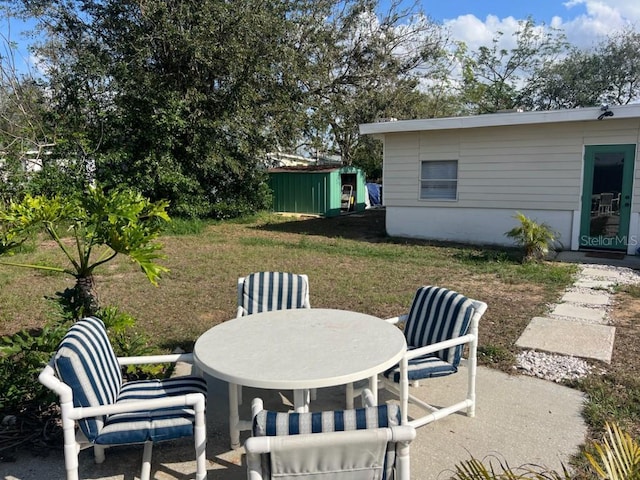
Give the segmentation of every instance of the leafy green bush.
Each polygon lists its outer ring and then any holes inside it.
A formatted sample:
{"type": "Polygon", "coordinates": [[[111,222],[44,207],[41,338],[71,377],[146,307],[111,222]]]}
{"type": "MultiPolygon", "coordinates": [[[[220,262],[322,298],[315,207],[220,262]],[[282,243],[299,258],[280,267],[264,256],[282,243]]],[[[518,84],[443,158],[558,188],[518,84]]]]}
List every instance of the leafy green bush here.
{"type": "Polygon", "coordinates": [[[544,258],[544,257],[554,245],[558,236],[546,223],[539,223],[527,217],[519,211],[514,217],[520,222],[520,225],[505,233],[506,236],[514,239],[517,244],[524,248],[524,262],[534,261],[538,261],[544,258]]]}
{"type": "MultiPolygon", "coordinates": [[[[18,413],[30,409],[43,412],[51,403],[56,401],[55,395],[36,380],[40,372],[53,355],[72,322],[63,315],[61,320],[52,321],[39,331],[22,330],[16,334],[0,337],[0,411],[18,413]]],[[[136,320],[133,316],[119,311],[117,307],[109,306],[99,310],[96,315],[104,321],[110,341],[117,356],[140,356],[154,353],[154,349],[149,344],[148,337],[135,329],[136,320]]],[[[168,365],[147,365],[127,366],[123,373],[128,379],[164,377],[168,371],[168,365]]]]}
{"type": "MultiPolygon", "coordinates": [[[[154,353],[154,349],[150,346],[148,336],[136,330],[135,327],[136,319],[131,315],[120,311],[116,306],[110,306],[100,309],[95,315],[104,322],[112,346],[116,355],[124,357],[141,356],[148,355],[154,353]]],[[[149,365],[127,365],[123,372],[128,379],[158,377],[164,376],[167,371],[167,365],[161,364],[151,364],[149,365]]]]}
{"type": "Polygon", "coordinates": [[[20,413],[30,406],[39,405],[45,406],[51,403],[55,398],[51,392],[35,380],[44,366],[48,362],[68,328],[64,323],[46,325],[41,331],[35,332],[24,330],[12,335],[3,336],[0,340],[0,409],[6,412],[20,413]]]}

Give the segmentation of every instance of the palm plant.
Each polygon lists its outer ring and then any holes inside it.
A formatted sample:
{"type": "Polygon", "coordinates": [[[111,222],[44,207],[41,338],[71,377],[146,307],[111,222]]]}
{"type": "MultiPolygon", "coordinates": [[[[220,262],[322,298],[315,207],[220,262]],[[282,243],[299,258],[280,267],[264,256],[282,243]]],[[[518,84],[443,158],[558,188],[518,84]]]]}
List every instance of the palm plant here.
{"type": "Polygon", "coordinates": [[[603,443],[594,443],[595,456],[589,453],[584,454],[596,472],[600,479],[617,480],[636,480],[640,479],[640,443],[632,438],[628,433],[622,431],[618,425],[606,423],[606,436],[603,443]]]}
{"type": "Polygon", "coordinates": [[[27,195],[22,201],[10,203],[0,210],[0,256],[13,254],[25,241],[43,232],[62,250],[68,262],[66,266],[33,264],[5,261],[0,261],[3,264],[65,273],[73,276],[76,282],[69,299],[76,318],[95,313],[99,306],[95,285],[94,270],[122,253],[139,265],[151,283],[155,285],[162,273],[169,270],[155,262],[164,257],[158,251],[162,246],[154,241],[158,236],[164,223],[170,220],[166,210],[168,202],[162,201],[153,203],[138,193],[130,190],[116,190],[106,193],[100,188],[94,187],[79,195],[68,198],[27,195]],[[64,228],[70,232],[71,241],[65,241],[63,233],[64,228]]]}
{"type": "MultiPolygon", "coordinates": [[[[640,443],[625,432],[617,425],[607,423],[604,442],[591,442],[596,455],[585,452],[585,456],[593,468],[598,478],[604,480],[640,480],[640,443]]],[[[461,462],[455,466],[455,473],[450,478],[457,480],[517,480],[524,479],[547,480],[570,480],[574,477],[563,464],[561,472],[539,466],[525,465],[513,469],[505,461],[499,461],[497,467],[490,461],[482,461],[472,457],[471,459],[461,462]]]]}
{"type": "Polygon", "coordinates": [[[524,248],[524,254],[523,261],[539,261],[547,254],[557,238],[557,234],[545,223],[539,223],[529,218],[518,211],[514,217],[520,222],[520,225],[505,233],[505,235],[515,240],[517,244],[524,248]]]}

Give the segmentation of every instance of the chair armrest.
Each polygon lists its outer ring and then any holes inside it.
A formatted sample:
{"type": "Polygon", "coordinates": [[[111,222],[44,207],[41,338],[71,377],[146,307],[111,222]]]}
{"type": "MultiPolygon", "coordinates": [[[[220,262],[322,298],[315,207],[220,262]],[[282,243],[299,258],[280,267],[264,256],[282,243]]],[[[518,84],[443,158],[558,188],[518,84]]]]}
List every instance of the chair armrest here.
{"type": "Polygon", "coordinates": [[[61,403],[67,403],[71,404],[73,400],[73,396],[72,389],[58,378],[52,364],[53,360],[51,360],[44,368],[38,376],[38,381],[43,385],[56,393],[59,397],[61,403]]]}
{"type": "Polygon", "coordinates": [[[258,413],[264,409],[263,402],[262,398],[257,397],[252,400],[251,406],[251,410],[252,414],[251,413],[252,421],[258,413]]]}
{"type": "Polygon", "coordinates": [[[121,413],[133,413],[139,411],[144,411],[183,406],[194,406],[197,410],[204,409],[205,397],[203,393],[190,393],[182,395],[160,398],[131,401],[126,401],[121,403],[91,407],[74,407],[68,417],[76,420],[84,418],[121,413]]]}
{"type": "Polygon", "coordinates": [[[468,334],[463,336],[430,345],[409,350],[405,353],[405,358],[410,359],[415,358],[459,345],[470,343],[476,340],[476,336],[472,334],[468,334]]]}
{"type": "Polygon", "coordinates": [[[362,391],[361,395],[362,399],[362,403],[364,407],[371,407],[376,406],[376,404],[372,391],[368,388],[364,388],[362,391]]]}
{"type": "Polygon", "coordinates": [[[408,318],[408,314],[403,314],[401,315],[396,317],[392,317],[384,320],[385,321],[392,324],[397,324],[406,322],[407,318],[408,318]]]}
{"type": "Polygon", "coordinates": [[[182,353],[178,354],[155,355],[141,356],[118,357],[118,362],[121,366],[128,365],[144,364],[165,363],[170,363],[183,362],[193,364],[194,362],[193,353],[182,353]]]}

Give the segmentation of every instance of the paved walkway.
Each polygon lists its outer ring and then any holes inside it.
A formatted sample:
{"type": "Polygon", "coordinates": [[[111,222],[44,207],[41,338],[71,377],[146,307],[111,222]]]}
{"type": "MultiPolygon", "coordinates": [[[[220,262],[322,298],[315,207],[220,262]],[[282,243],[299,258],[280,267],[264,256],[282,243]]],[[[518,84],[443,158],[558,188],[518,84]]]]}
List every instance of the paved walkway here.
{"type": "MultiPolygon", "coordinates": [[[[587,430],[581,415],[584,398],[580,392],[546,380],[523,375],[509,375],[481,366],[478,370],[476,417],[472,419],[460,414],[455,414],[419,429],[411,450],[412,480],[441,480],[449,477],[456,465],[473,457],[495,464],[504,460],[512,467],[528,464],[542,465],[557,470],[575,454],[584,441],[587,430]]],[[[613,285],[637,276],[627,269],[619,271],[589,265],[581,267],[581,277],[548,316],[534,319],[518,341],[523,348],[538,349],[607,360],[615,337],[613,328],[607,320],[610,290],[613,285]],[[563,341],[553,343],[549,338],[558,336],[563,341]]],[[[232,451],[228,448],[228,405],[226,384],[209,378],[209,397],[207,406],[209,479],[246,479],[242,450],[232,451]]],[[[94,465],[90,450],[80,453],[81,478],[99,480],[128,480],[138,477],[142,453],[140,446],[114,448],[107,451],[107,459],[103,465],[94,465]]],[[[184,480],[192,478],[195,472],[191,440],[156,445],[153,457],[152,478],[159,480],[184,480]]],[[[0,463],[0,478],[7,480],[39,480],[45,478],[64,479],[63,453],[59,449],[45,458],[35,457],[30,452],[18,452],[15,463],[0,463]]],[[[460,374],[423,382],[411,392],[437,405],[451,403],[465,391],[466,373],[463,366],[460,374]]],[[[315,407],[325,409],[341,408],[344,403],[344,388],[320,389],[315,407]]],[[[259,391],[247,388],[244,393],[246,399],[261,395],[268,408],[283,408],[283,400],[290,392],[259,391]]],[[[250,408],[248,400],[243,408],[250,408]]]]}
{"type": "MultiPolygon", "coordinates": [[[[640,268],[640,260],[635,256],[616,261],[617,265],[607,265],[591,263],[581,264],[577,280],[545,317],[534,317],[515,344],[521,348],[535,350],[588,359],[594,359],[609,363],[611,359],[615,337],[615,327],[610,324],[608,316],[613,288],[619,284],[640,283],[640,271],[633,268],[640,268]]],[[[562,252],[557,259],[561,261],[574,261],[589,262],[595,260],[577,252],[562,252]]],[[[614,263],[609,259],[605,259],[609,263],[614,263]]]]}

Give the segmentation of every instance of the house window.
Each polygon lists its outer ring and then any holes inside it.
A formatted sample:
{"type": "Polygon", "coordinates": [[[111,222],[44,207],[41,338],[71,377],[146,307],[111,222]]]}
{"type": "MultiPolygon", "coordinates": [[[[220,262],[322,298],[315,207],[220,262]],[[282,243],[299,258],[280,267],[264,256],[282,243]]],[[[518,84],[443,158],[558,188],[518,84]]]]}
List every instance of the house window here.
{"type": "Polygon", "coordinates": [[[425,200],[457,200],[457,160],[449,160],[447,161],[425,161],[421,162],[420,191],[420,199],[425,200]]]}

